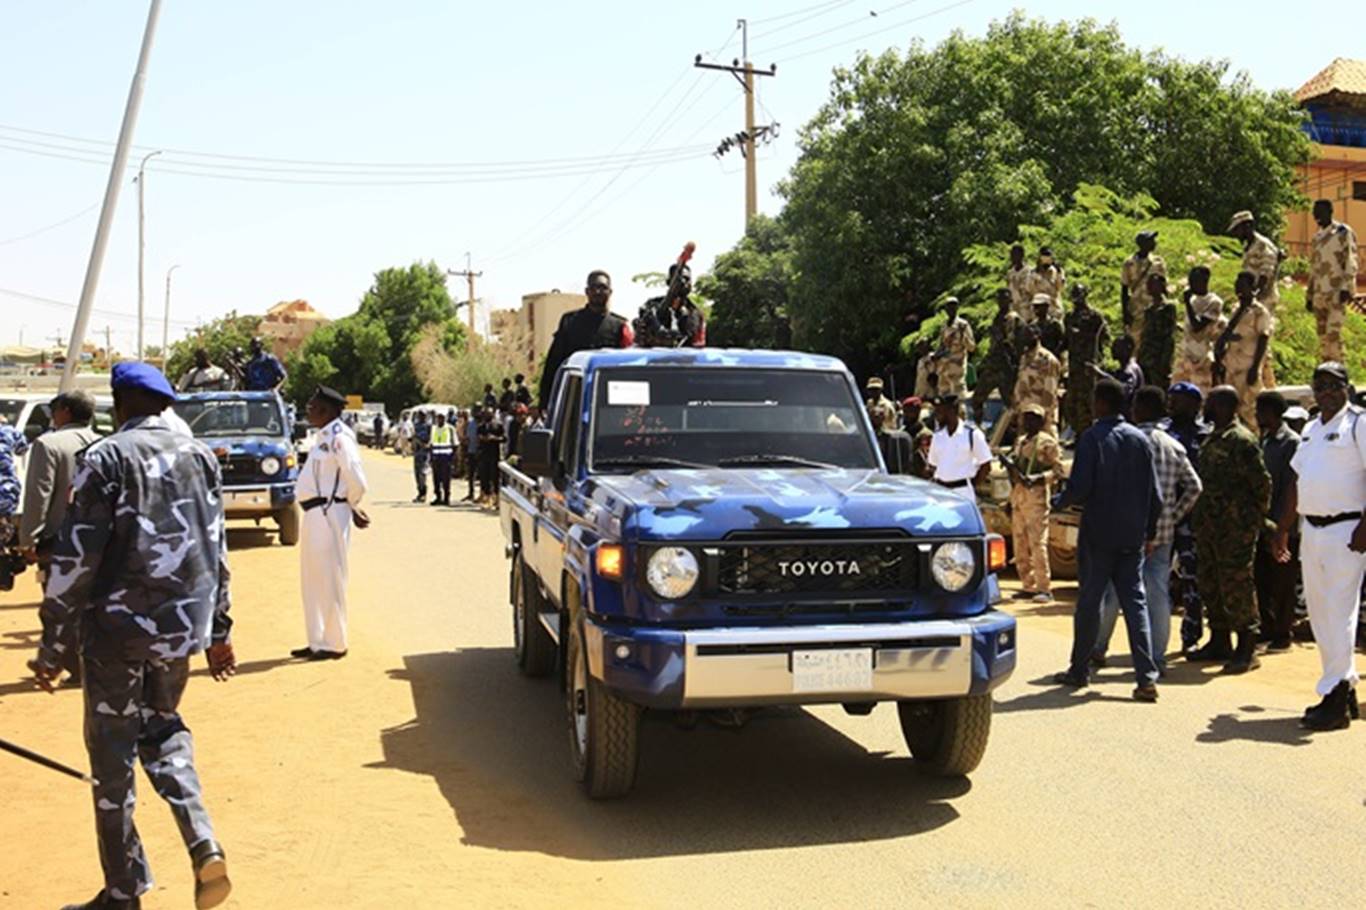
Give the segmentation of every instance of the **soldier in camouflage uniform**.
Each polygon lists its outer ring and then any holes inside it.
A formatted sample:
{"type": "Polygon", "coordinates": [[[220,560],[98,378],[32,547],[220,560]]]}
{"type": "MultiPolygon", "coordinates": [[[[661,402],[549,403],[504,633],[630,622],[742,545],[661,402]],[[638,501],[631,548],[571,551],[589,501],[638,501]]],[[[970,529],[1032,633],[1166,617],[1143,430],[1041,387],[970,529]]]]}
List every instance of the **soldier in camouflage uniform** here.
{"type": "Polygon", "coordinates": [[[1314,204],[1313,215],[1320,229],[1312,239],[1311,272],[1307,306],[1315,317],[1320,349],[1320,361],[1344,361],[1341,333],[1346,307],[1354,295],[1358,265],[1356,236],[1350,226],[1334,220],[1332,202],[1320,200],[1314,204]]]}
{"type": "Polygon", "coordinates": [[[228,638],[228,573],[218,460],[202,443],[174,432],[160,414],[175,397],[171,386],[156,369],[140,362],[115,365],[111,382],[120,431],[85,449],[72,484],[72,502],[52,555],[51,574],[40,613],[44,629],[37,657],[29,663],[40,685],[51,690],[70,640],[80,641],[85,691],[85,736],[91,764],[97,836],[106,887],[83,908],[137,908],[153,882],[133,817],[135,762],[140,761],[155,791],[169,804],[192,861],[197,908],[217,906],[230,891],[222,850],[216,843],[193,762],[191,734],[177,710],[188,679],[190,656],[207,648],[212,675],[221,680],[233,674],[236,662],[228,638]]]}
{"type": "Polygon", "coordinates": [[[1123,263],[1121,275],[1121,309],[1124,328],[1136,345],[1141,343],[1143,326],[1151,301],[1149,294],[1149,277],[1156,274],[1166,278],[1166,267],[1162,258],[1155,254],[1158,233],[1154,231],[1144,231],[1135,236],[1136,252],[1123,263]]]}
{"type": "Polygon", "coordinates": [[[1022,405],[1023,431],[1016,442],[1007,465],[1012,483],[1010,499],[1015,560],[1022,587],[1017,599],[1029,598],[1039,603],[1052,603],[1048,542],[1052,476],[1060,461],[1059,445],[1055,437],[1044,430],[1045,409],[1037,403],[1022,405]]]}
{"type": "Polygon", "coordinates": [[[913,392],[915,396],[925,399],[931,399],[937,395],[937,378],[935,374],[936,366],[933,353],[927,341],[921,341],[915,347],[913,353],[916,369],[913,392]]]}
{"type": "Polygon", "coordinates": [[[1085,284],[1073,284],[1070,294],[1074,307],[1065,320],[1066,347],[1068,364],[1065,395],[1063,400],[1064,418],[1078,438],[1092,423],[1091,401],[1097,376],[1089,366],[1101,363],[1109,343],[1109,329],[1104,316],[1089,306],[1089,290],[1085,284]]]}
{"type": "Polygon", "coordinates": [[[1027,322],[1032,319],[1032,310],[1030,304],[1031,296],[1028,291],[1031,276],[1033,272],[1024,262],[1025,248],[1020,244],[1014,244],[1010,250],[1010,265],[1006,273],[1006,284],[1011,300],[1011,304],[1016,315],[1023,321],[1027,322]]]}
{"type": "Polygon", "coordinates": [[[975,349],[976,344],[970,324],[959,316],[959,300],[955,297],[948,297],[944,303],[946,321],[939,335],[939,347],[935,354],[936,372],[938,379],[938,395],[964,395],[966,370],[968,359],[975,349]]]}
{"type": "Polygon", "coordinates": [[[1238,392],[1240,399],[1240,415],[1245,425],[1250,428],[1256,427],[1255,406],[1257,397],[1263,389],[1261,365],[1268,353],[1272,328],[1272,317],[1255,298],[1256,277],[1244,270],[1236,278],[1235,289],[1240,303],[1229,319],[1224,331],[1215,342],[1213,374],[1216,383],[1229,383],[1238,392]]]}
{"type": "Polygon", "coordinates": [[[1045,413],[1045,428],[1051,435],[1056,433],[1058,413],[1058,391],[1061,378],[1061,365],[1057,358],[1041,345],[1038,326],[1030,325],[1023,332],[1025,347],[1021,357],[1019,374],[1014,391],[1015,406],[1020,409],[1029,404],[1036,404],[1042,407],[1045,413]]]}
{"type": "Polygon", "coordinates": [[[1025,323],[1011,308],[1013,300],[1010,289],[1001,289],[996,293],[997,313],[989,329],[990,346],[978,369],[977,381],[971,400],[973,411],[978,422],[982,422],[982,410],[992,391],[998,391],[1007,407],[1012,404],[1014,384],[1018,375],[1019,352],[1017,346],[1019,333],[1025,323]]]}
{"type": "Polygon", "coordinates": [[[1066,352],[1066,333],[1063,320],[1054,316],[1052,310],[1054,303],[1051,297],[1045,294],[1037,294],[1033,299],[1032,304],[1034,312],[1033,325],[1038,328],[1041,344],[1061,362],[1066,352]]]}
{"type": "MultiPolygon", "coordinates": [[[[1048,295],[1050,302],[1049,314],[1060,321],[1064,312],[1061,301],[1066,281],[1062,268],[1055,263],[1051,249],[1047,247],[1041,247],[1035,269],[1031,271],[1025,284],[1026,298],[1032,304],[1040,294],[1048,295]]],[[[1033,321],[1033,312],[1026,319],[1033,321]]]]}
{"type": "MultiPolygon", "coordinates": [[[[1173,605],[1179,605],[1184,615],[1181,624],[1182,651],[1189,651],[1198,644],[1203,634],[1203,610],[1198,588],[1197,551],[1191,516],[1187,516],[1176,525],[1173,544],[1174,568],[1173,605]]],[[[1200,447],[1212,430],[1202,418],[1204,395],[1200,388],[1189,382],[1176,382],[1168,392],[1168,417],[1159,427],[1181,443],[1190,462],[1197,465],[1200,447]]]]}
{"type": "Polygon", "coordinates": [[[1184,293],[1185,326],[1172,376],[1173,382],[1189,382],[1201,389],[1202,393],[1212,388],[1213,344],[1226,328],[1227,322],[1223,315],[1224,301],[1209,289],[1211,273],[1208,267],[1196,266],[1189,271],[1188,287],[1184,293]]]}
{"type": "Polygon", "coordinates": [[[1254,563],[1258,539],[1270,500],[1270,482],[1257,437],[1237,420],[1239,401],[1237,389],[1223,385],[1210,392],[1204,410],[1214,429],[1200,448],[1199,473],[1204,489],[1194,509],[1193,520],[1198,556],[1198,587],[1211,632],[1209,643],[1187,656],[1194,661],[1226,660],[1224,672],[1243,673],[1260,665],[1255,655],[1259,616],[1254,577],[1254,563]],[[1238,634],[1236,648],[1231,641],[1232,633],[1238,634]]]}
{"type": "Polygon", "coordinates": [[[1177,315],[1176,305],[1166,298],[1167,279],[1165,275],[1150,272],[1147,281],[1147,294],[1150,304],[1143,318],[1142,335],[1137,355],[1146,382],[1165,390],[1169,384],[1176,345],[1177,315]]]}
{"type": "MultiPolygon", "coordinates": [[[[1233,216],[1229,232],[1244,244],[1242,269],[1251,272],[1256,278],[1255,296],[1272,318],[1272,328],[1274,331],[1276,311],[1279,302],[1278,273],[1284,254],[1272,240],[1255,230],[1255,218],[1250,211],[1240,211],[1233,216]]],[[[1276,385],[1272,357],[1263,358],[1261,369],[1261,385],[1266,388],[1272,388],[1276,385]]]]}

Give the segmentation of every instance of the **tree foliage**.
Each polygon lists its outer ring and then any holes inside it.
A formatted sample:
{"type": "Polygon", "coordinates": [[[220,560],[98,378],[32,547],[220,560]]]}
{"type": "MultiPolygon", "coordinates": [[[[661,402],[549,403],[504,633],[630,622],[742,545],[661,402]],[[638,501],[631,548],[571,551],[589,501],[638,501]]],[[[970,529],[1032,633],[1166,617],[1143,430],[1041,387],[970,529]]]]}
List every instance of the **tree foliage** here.
{"type": "Polygon", "coordinates": [[[206,350],[212,363],[226,367],[230,359],[229,355],[235,349],[246,351],[251,340],[258,332],[262,317],[240,315],[234,310],[224,316],[196,329],[193,335],[171,344],[169,356],[165,365],[165,374],[173,384],[192,366],[194,351],[201,347],[206,350]]]}
{"type": "Polygon", "coordinates": [[[456,308],[446,289],[444,272],[432,261],[378,272],[370,289],[363,295],[358,312],[318,329],[289,360],[288,395],[296,401],[304,401],[319,383],[334,385],[341,392],[383,402],[391,413],[422,400],[422,388],[413,368],[412,351],[426,331],[433,330],[441,345],[453,350],[464,344],[464,328],[456,317],[456,308]]]}
{"type": "Polygon", "coordinates": [[[749,222],[745,235],[733,249],[718,256],[710,273],[697,280],[698,291],[713,302],[707,330],[709,344],[725,347],[731,346],[781,349],[791,346],[791,331],[787,316],[788,298],[794,277],[790,245],[779,221],[759,214],[749,222]]]}
{"type": "Polygon", "coordinates": [[[931,51],[917,41],[903,54],[891,51],[836,71],[828,101],[801,133],[801,157],[781,189],[799,282],[789,303],[798,345],[842,355],[857,368],[872,369],[895,348],[907,316],[924,317],[951,287],[964,247],[986,240],[1013,241],[1016,224],[1043,224],[1050,214],[1067,206],[1081,183],[1101,183],[1125,195],[1147,192],[1170,217],[1194,219],[1209,231],[1222,231],[1232,211],[1251,208],[1263,226],[1277,227],[1285,207],[1297,200],[1292,169],[1308,155],[1308,141],[1298,128],[1303,118],[1287,93],[1262,93],[1221,61],[1190,62],[1126,47],[1117,29],[1088,21],[1053,25],[1014,14],[977,39],[957,32],[931,51]]]}
{"type": "MultiPolygon", "coordinates": [[[[1233,281],[1241,268],[1242,244],[1230,237],[1208,234],[1196,220],[1162,216],[1155,200],[1143,194],[1125,198],[1103,187],[1083,183],[1076,189],[1072,206],[1035,224],[1019,226],[1017,236],[1029,249],[1048,243],[1071,284],[1086,283],[1091,304],[1108,318],[1113,338],[1122,331],[1119,276],[1124,259],[1134,251],[1134,236],[1141,230],[1158,230],[1158,253],[1166,263],[1171,294],[1178,303],[1187,284],[1187,273],[1196,264],[1211,268],[1211,290],[1223,297],[1228,315],[1236,304],[1233,281]]],[[[1317,340],[1313,317],[1305,309],[1305,289],[1292,281],[1288,268],[1282,270],[1277,326],[1272,344],[1278,383],[1308,383],[1317,359],[1317,340]]],[[[964,266],[949,282],[963,300],[962,314],[972,322],[978,339],[984,339],[995,311],[994,294],[1003,285],[1010,243],[1003,241],[970,245],[960,253],[964,266]]],[[[1353,375],[1366,375],[1366,322],[1350,313],[1344,338],[1353,375]]],[[[917,344],[935,339],[944,319],[940,313],[901,340],[901,352],[908,360],[917,344]]],[[[987,351],[983,342],[978,357],[987,351]]]]}
{"type": "Polygon", "coordinates": [[[457,348],[445,343],[439,326],[429,326],[412,350],[411,359],[415,373],[431,401],[466,406],[481,401],[485,384],[491,384],[500,393],[503,378],[512,378],[520,372],[533,387],[539,376],[531,357],[532,341],[530,332],[519,325],[511,325],[491,341],[477,336],[457,348]]]}

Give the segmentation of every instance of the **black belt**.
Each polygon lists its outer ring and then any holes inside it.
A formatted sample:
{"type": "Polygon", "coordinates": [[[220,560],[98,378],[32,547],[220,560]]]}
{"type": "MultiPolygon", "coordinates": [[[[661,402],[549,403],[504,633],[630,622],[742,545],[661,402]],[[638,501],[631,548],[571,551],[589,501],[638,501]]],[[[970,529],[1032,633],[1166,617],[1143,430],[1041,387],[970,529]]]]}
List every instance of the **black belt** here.
{"type": "Polygon", "coordinates": [[[936,483],[945,488],[954,489],[965,487],[969,485],[970,482],[967,478],[954,481],[947,481],[935,480],[936,483]]]}
{"type": "Polygon", "coordinates": [[[1322,528],[1350,521],[1360,520],[1362,516],[1362,512],[1355,512],[1341,513],[1329,516],[1304,515],[1304,519],[1314,528],[1322,528]]]}
{"type": "Polygon", "coordinates": [[[338,497],[316,497],[300,501],[301,508],[305,511],[310,511],[317,508],[322,507],[330,503],[338,503],[347,502],[346,498],[338,497]]]}

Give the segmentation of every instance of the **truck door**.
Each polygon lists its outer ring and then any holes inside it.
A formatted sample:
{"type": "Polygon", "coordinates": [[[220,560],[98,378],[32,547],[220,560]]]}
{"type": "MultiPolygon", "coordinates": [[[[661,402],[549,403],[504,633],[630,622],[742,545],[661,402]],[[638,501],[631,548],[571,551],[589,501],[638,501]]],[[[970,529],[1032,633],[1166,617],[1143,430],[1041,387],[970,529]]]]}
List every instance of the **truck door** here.
{"type": "Polygon", "coordinates": [[[551,476],[539,478],[542,505],[536,517],[534,540],[534,563],[538,574],[557,602],[560,594],[558,587],[564,561],[565,541],[571,522],[569,497],[577,476],[579,440],[581,431],[582,374],[574,373],[564,375],[554,413],[554,450],[551,476]]]}

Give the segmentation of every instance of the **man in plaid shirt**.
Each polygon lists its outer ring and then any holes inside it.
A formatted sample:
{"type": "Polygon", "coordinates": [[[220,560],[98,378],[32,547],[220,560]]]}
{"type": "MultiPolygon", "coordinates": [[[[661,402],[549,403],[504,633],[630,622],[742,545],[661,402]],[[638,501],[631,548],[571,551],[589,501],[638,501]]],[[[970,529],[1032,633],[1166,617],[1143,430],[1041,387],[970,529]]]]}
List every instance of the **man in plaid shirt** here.
{"type": "MultiPolygon", "coordinates": [[[[1156,534],[1148,545],[1143,565],[1143,579],[1148,601],[1153,653],[1160,674],[1165,674],[1172,608],[1169,586],[1175,526],[1191,512],[1203,489],[1203,485],[1183,446],[1157,425],[1165,414],[1165,393],[1156,386],[1145,386],[1136,393],[1133,407],[1136,426],[1148,437],[1152,447],[1154,466],[1163,505],[1158,518],[1156,534]]],[[[1111,586],[1102,602],[1100,632],[1092,660],[1094,666],[1103,667],[1119,610],[1119,599],[1111,586]]]]}

